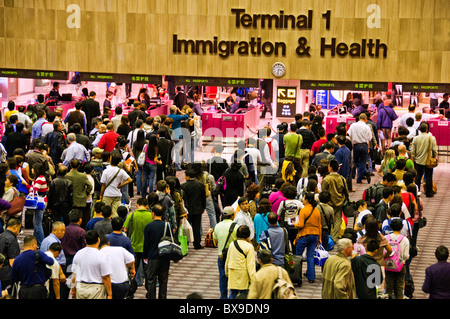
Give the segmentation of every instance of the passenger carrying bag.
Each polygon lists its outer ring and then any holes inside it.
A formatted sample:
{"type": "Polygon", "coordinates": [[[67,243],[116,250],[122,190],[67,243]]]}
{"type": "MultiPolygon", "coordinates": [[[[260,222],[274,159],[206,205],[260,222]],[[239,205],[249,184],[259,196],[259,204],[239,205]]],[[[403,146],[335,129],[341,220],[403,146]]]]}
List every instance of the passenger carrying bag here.
{"type": "Polygon", "coordinates": [[[161,239],[158,245],[159,256],[162,257],[170,259],[172,261],[177,262],[183,258],[183,254],[181,246],[175,243],[172,232],[170,228],[170,226],[168,222],[165,223],[165,228],[164,235],[161,239]],[[170,237],[166,236],[167,230],[168,229],[169,229],[170,237]]]}

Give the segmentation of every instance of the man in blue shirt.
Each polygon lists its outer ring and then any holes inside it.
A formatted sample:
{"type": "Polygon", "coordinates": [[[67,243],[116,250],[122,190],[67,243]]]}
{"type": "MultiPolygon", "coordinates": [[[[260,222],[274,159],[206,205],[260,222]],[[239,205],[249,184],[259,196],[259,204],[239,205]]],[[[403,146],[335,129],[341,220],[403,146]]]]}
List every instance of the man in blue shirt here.
{"type": "Polygon", "coordinates": [[[53,265],[54,260],[41,251],[37,250],[37,241],[35,237],[31,235],[24,237],[24,251],[15,259],[11,269],[11,284],[20,283],[20,287],[18,299],[47,299],[48,295],[48,292],[45,286],[45,282],[47,281],[46,272],[46,265],[53,265]]]}
{"type": "Polygon", "coordinates": [[[110,246],[118,246],[122,247],[131,253],[134,254],[130,238],[129,238],[122,233],[124,222],[124,220],[120,217],[115,217],[111,219],[111,225],[113,232],[109,234],[106,235],[107,238],[109,242],[110,246]]]}
{"type": "Polygon", "coordinates": [[[339,162],[340,166],[338,173],[342,176],[347,180],[350,173],[351,157],[351,152],[345,144],[346,138],[346,137],[341,135],[337,137],[337,139],[339,147],[335,154],[336,160],[339,162]]]}
{"type": "MultiPolygon", "coordinates": [[[[40,249],[44,253],[48,251],[51,244],[55,242],[60,243],[61,243],[61,239],[64,237],[65,231],[65,225],[63,222],[59,221],[55,221],[52,225],[52,232],[45,238],[44,239],[41,244],[40,249]]],[[[66,260],[63,249],[59,255],[56,259],[61,266],[63,266],[66,264],[66,260]]]]}
{"type": "Polygon", "coordinates": [[[278,214],[271,212],[268,216],[268,221],[270,225],[266,231],[262,232],[259,239],[261,244],[265,249],[269,249],[272,253],[274,259],[273,261],[273,265],[284,266],[284,258],[287,245],[285,233],[285,229],[278,225],[278,214]],[[267,246],[268,240],[270,237],[270,245],[267,246]]]}
{"type": "Polygon", "coordinates": [[[69,167],[72,160],[75,159],[79,160],[80,163],[87,162],[89,162],[90,158],[89,152],[88,152],[84,146],[76,142],[76,135],[73,133],[69,133],[67,136],[67,140],[69,144],[69,146],[65,151],[62,156],[62,160],[63,160],[62,164],[67,167],[69,167]]]}
{"type": "Polygon", "coordinates": [[[170,114],[167,115],[167,117],[173,119],[173,122],[171,127],[172,131],[172,139],[175,143],[173,148],[174,160],[176,170],[181,170],[181,163],[180,152],[183,145],[182,140],[184,135],[190,136],[190,132],[186,128],[186,132],[183,132],[183,129],[181,127],[181,122],[188,119],[189,117],[188,115],[183,113],[173,104],[170,108],[170,114]]]}
{"type": "Polygon", "coordinates": [[[40,139],[41,138],[42,130],[42,125],[47,121],[46,118],[46,114],[44,110],[41,110],[37,112],[38,120],[33,124],[32,129],[32,139],[38,138],[40,139]]]}

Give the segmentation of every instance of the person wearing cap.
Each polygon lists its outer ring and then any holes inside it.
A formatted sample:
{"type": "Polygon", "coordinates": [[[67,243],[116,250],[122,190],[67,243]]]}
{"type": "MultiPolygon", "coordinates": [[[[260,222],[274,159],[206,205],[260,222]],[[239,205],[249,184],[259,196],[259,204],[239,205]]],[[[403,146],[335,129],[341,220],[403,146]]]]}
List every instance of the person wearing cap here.
{"type": "Polygon", "coordinates": [[[228,293],[228,279],[225,275],[225,268],[224,270],[225,260],[222,255],[224,249],[229,247],[230,243],[237,239],[236,233],[237,229],[237,224],[233,222],[235,214],[235,210],[230,205],[224,208],[222,215],[222,221],[217,224],[214,229],[213,237],[216,244],[218,248],[218,261],[219,277],[220,299],[227,299],[228,293]]]}
{"type": "Polygon", "coordinates": [[[288,273],[283,267],[277,266],[273,264],[273,260],[272,251],[265,249],[261,249],[257,255],[257,262],[262,266],[255,274],[250,284],[249,291],[247,299],[272,299],[273,286],[276,281],[280,276],[280,270],[281,272],[281,278],[288,283],[292,285],[292,282],[288,273]]]}

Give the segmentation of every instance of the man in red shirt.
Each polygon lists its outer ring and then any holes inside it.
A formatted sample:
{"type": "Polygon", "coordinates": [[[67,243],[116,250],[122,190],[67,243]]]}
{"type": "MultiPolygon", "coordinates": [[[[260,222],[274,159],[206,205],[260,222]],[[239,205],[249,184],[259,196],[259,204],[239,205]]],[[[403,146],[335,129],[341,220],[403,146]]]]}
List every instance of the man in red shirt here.
{"type": "Polygon", "coordinates": [[[101,138],[98,145],[99,148],[105,150],[103,151],[111,152],[114,150],[117,142],[117,138],[120,137],[118,133],[114,132],[114,124],[110,121],[107,125],[107,133],[104,134],[101,138]]]}
{"type": "Polygon", "coordinates": [[[327,142],[326,133],[325,129],[323,127],[319,127],[317,131],[318,134],[320,139],[314,142],[311,149],[310,156],[311,158],[320,152],[320,150],[321,146],[327,142]]]}

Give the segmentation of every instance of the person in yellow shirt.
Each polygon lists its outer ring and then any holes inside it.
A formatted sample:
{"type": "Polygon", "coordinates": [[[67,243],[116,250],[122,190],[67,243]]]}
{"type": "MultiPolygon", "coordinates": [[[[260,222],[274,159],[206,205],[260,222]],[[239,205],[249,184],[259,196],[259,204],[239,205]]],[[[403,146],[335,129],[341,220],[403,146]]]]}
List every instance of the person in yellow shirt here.
{"type": "Polygon", "coordinates": [[[256,272],[256,264],[254,247],[250,239],[250,230],[248,226],[243,225],[238,228],[236,235],[238,239],[231,243],[229,247],[225,264],[225,274],[228,278],[228,288],[230,291],[229,299],[242,298],[238,295],[247,295],[250,283],[253,279],[254,275],[256,272]]]}
{"type": "Polygon", "coordinates": [[[9,110],[4,113],[4,118],[5,122],[9,122],[9,119],[11,115],[18,113],[19,112],[15,109],[15,105],[14,101],[9,101],[7,107],[8,109],[9,110]]]}

